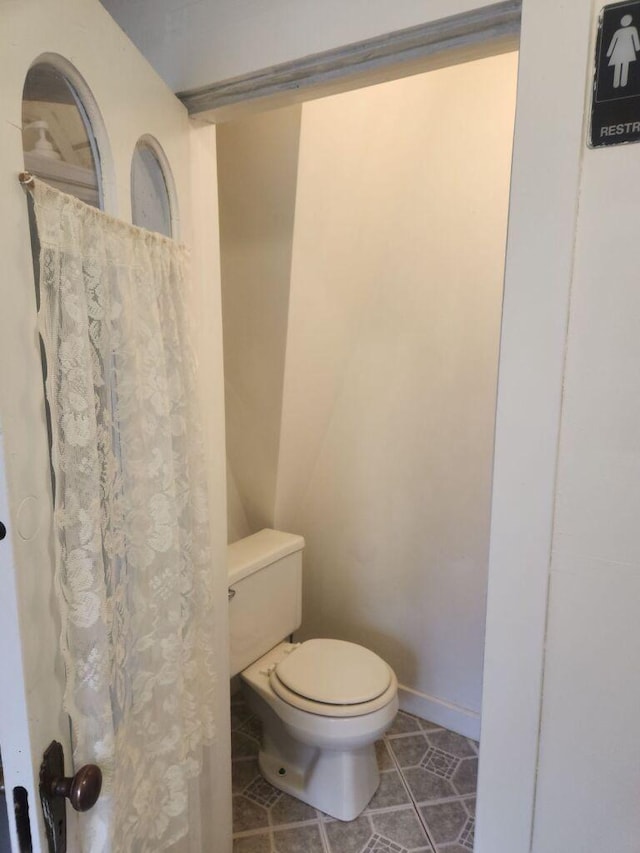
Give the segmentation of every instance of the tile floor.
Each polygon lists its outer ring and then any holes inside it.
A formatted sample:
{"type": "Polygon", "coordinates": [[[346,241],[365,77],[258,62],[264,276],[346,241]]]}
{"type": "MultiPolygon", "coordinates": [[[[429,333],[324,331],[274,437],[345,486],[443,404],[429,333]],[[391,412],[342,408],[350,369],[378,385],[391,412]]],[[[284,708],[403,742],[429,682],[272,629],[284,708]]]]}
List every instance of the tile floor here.
{"type": "Polygon", "coordinates": [[[379,789],[363,814],[349,823],[338,821],[274,788],[259,776],[257,761],[261,725],[237,693],[231,705],[232,728],[234,825],[233,853],[467,853],[473,849],[478,747],[476,742],[401,711],[383,740],[376,744],[381,777],[379,789]]]}

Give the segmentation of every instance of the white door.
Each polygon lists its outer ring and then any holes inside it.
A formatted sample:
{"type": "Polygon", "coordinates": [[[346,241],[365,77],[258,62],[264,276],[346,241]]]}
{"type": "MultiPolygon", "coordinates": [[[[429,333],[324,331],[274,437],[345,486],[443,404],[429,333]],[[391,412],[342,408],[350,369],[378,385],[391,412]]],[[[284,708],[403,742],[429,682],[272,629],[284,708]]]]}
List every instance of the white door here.
{"type": "MultiPolygon", "coordinates": [[[[65,748],[67,775],[71,775],[68,717],[62,712],[63,672],[58,650],[60,630],[52,585],[52,502],[42,372],[36,324],[36,301],[26,199],[17,177],[24,167],[22,133],[22,96],[27,71],[35,62],[45,62],[59,70],[79,95],[94,134],[100,163],[103,209],[120,218],[131,221],[130,181],[132,157],[138,139],[150,136],[171,172],[173,235],[188,243],[194,239],[191,224],[191,150],[198,156],[202,182],[215,175],[215,149],[196,141],[185,110],[96,0],[4,0],[0,7],[0,28],[3,44],[0,54],[0,252],[3,268],[0,285],[0,517],[8,534],[0,540],[0,657],[2,661],[0,693],[0,741],[12,851],[20,850],[12,808],[14,791],[27,797],[33,851],[47,851],[38,792],[38,774],[43,751],[54,738],[65,748]]],[[[215,252],[199,247],[195,267],[201,271],[208,266],[213,290],[216,285],[215,252]]],[[[221,386],[221,362],[217,352],[211,351],[209,382],[221,386]]],[[[220,829],[220,851],[227,849],[224,824],[220,829]]],[[[209,205],[215,210],[216,186],[211,183],[209,205]]],[[[219,534],[216,549],[220,566],[223,560],[219,534]]],[[[218,522],[223,517],[224,501],[219,498],[218,522]]],[[[214,217],[209,226],[215,236],[218,224],[214,217]]],[[[214,472],[220,491],[224,480],[214,472]]],[[[75,850],[72,833],[68,849],[75,850]]]]}

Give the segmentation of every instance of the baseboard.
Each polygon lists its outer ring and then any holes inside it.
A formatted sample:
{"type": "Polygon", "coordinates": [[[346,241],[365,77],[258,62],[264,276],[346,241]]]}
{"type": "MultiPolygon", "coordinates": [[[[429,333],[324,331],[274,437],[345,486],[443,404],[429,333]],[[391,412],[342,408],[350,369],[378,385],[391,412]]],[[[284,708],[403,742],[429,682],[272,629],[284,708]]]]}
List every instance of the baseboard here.
{"type": "Polygon", "coordinates": [[[398,694],[400,709],[442,726],[477,741],[480,739],[480,717],[479,713],[431,696],[419,692],[399,684],[398,694]]]}

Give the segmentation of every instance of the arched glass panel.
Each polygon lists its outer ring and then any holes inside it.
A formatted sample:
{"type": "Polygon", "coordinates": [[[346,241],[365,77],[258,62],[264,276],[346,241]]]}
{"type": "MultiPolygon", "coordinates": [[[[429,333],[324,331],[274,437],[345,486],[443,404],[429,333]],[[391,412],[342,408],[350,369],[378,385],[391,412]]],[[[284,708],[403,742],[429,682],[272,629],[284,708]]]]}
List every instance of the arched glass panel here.
{"type": "Polygon", "coordinates": [[[64,74],[51,64],[41,63],[30,68],[25,81],[22,114],[25,169],[50,184],[96,207],[102,207],[98,149],[87,114],[76,91],[64,74]]]}
{"type": "Polygon", "coordinates": [[[165,171],[152,145],[143,138],[136,145],[132,160],[131,175],[132,224],[172,237],[172,215],[170,198],[165,171]]]}

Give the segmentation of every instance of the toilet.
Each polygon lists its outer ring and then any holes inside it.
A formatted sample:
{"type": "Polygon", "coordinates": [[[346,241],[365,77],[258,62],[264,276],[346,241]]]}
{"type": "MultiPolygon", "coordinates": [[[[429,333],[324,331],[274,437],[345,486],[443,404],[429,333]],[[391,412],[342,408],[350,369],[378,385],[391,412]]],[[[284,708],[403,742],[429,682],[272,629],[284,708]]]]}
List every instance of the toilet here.
{"type": "Polygon", "coordinates": [[[229,546],[229,596],[231,676],[239,674],[249,706],[263,723],[263,741],[258,757],[261,773],[273,786],[342,821],[352,820],[366,807],[380,782],[374,744],[391,724],[398,710],[397,679],[392,669],[378,655],[360,645],[335,639],[314,639],[298,644],[286,640],[300,626],[303,537],[267,528],[229,546]]]}

